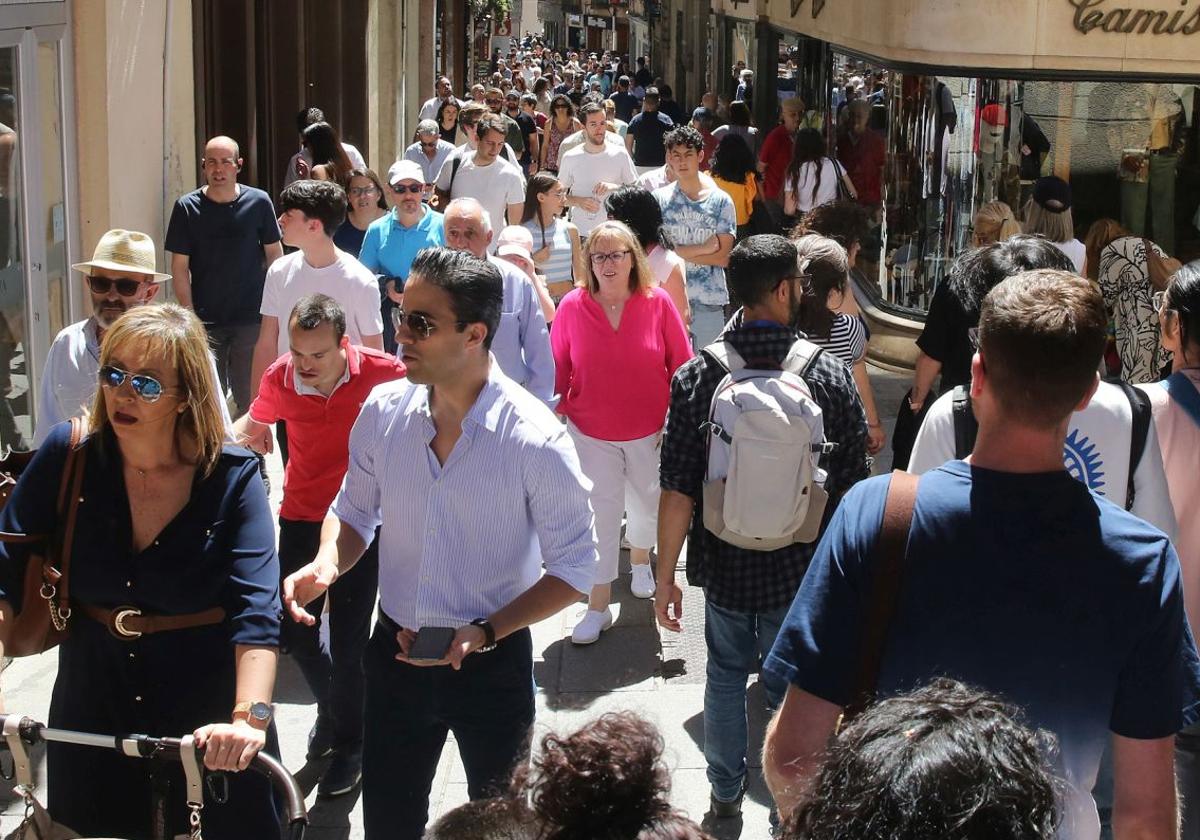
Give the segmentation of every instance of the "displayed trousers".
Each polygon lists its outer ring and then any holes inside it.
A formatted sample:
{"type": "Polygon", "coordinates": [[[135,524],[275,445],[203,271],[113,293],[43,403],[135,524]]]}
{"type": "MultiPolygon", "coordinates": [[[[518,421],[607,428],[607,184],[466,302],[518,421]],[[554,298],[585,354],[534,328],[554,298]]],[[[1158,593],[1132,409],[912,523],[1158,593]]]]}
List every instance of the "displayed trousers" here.
{"type": "Polygon", "coordinates": [[[1121,212],[1122,225],[1135,236],[1146,236],[1158,245],[1169,255],[1175,255],[1175,226],[1174,213],[1178,155],[1171,153],[1149,155],[1149,172],[1147,181],[1122,180],[1120,184],[1121,212]],[[1150,229],[1147,228],[1147,211],[1149,211],[1150,229]]]}

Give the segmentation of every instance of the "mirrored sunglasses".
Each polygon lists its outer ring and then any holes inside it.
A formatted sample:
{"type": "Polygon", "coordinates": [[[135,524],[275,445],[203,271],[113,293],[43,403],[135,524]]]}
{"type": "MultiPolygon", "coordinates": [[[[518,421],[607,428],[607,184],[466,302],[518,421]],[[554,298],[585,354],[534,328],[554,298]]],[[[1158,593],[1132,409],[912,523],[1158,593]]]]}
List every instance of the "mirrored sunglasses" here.
{"type": "Polygon", "coordinates": [[[104,365],[99,372],[99,381],[101,385],[114,390],[118,388],[128,380],[131,387],[137,396],[143,401],[149,403],[157,402],[167,391],[157,379],[146,375],[136,374],[131,374],[112,365],[104,365]]]}

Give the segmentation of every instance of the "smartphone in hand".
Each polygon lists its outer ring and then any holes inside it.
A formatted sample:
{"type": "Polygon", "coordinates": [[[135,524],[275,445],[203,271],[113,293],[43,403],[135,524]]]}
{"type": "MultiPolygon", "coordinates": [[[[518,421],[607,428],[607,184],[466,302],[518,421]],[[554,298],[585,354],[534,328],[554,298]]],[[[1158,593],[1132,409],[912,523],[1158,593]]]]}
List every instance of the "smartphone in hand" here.
{"type": "Polygon", "coordinates": [[[415,639],[409,649],[407,658],[413,661],[439,661],[445,659],[456,634],[456,628],[438,627],[425,627],[419,629],[415,639]]]}

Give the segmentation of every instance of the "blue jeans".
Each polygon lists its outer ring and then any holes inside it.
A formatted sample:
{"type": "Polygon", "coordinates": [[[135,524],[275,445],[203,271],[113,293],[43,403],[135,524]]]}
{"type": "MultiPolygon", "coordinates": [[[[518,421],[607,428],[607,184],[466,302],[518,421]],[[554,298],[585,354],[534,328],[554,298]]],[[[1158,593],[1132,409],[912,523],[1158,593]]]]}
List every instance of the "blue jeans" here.
{"type": "MultiPolygon", "coordinates": [[[[704,752],[707,765],[707,775],[716,798],[722,801],[733,801],[742,794],[747,771],[748,727],[746,704],[747,680],[769,653],[788,611],[786,606],[766,613],[745,613],[725,609],[705,600],[705,634],[707,649],[707,666],[704,702],[704,752]]],[[[786,691],[786,685],[763,671],[759,677],[766,692],[768,707],[772,711],[778,708],[786,691]]]]}
{"type": "Polygon", "coordinates": [[[504,789],[517,763],[527,761],[535,707],[531,633],[526,628],[502,640],[493,651],[469,655],[459,671],[446,666],[420,667],[396,661],[396,626],[381,613],[365,654],[366,692],[365,738],[363,761],[363,817],[366,840],[421,840],[428,816],[429,793],[448,733],[453,731],[468,782],[468,794],[472,800],[495,796],[504,789]]]}

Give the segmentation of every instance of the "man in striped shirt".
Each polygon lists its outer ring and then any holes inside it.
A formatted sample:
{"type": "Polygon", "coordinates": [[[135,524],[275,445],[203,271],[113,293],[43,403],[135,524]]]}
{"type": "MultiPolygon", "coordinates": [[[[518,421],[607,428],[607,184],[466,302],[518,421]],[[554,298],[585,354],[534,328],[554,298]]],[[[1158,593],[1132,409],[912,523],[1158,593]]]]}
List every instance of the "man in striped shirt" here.
{"type": "Polygon", "coordinates": [[[316,622],[304,608],[355,564],[379,526],[380,619],[365,654],[366,696],[363,768],[364,823],[367,840],[419,840],[427,820],[429,792],[447,733],[452,731],[461,751],[472,800],[495,794],[525,755],[534,713],[531,624],[557,613],[589,591],[598,561],[589,489],[570,438],[547,406],[505,375],[488,351],[501,317],[503,281],[495,265],[464,252],[428,248],[415,258],[399,315],[398,338],[409,378],[377,387],[367,400],[351,434],[349,471],[325,523],[317,559],[284,580],[284,601],[297,622],[316,622]],[[412,656],[418,633],[450,627],[453,640],[431,660],[412,656]]]}

